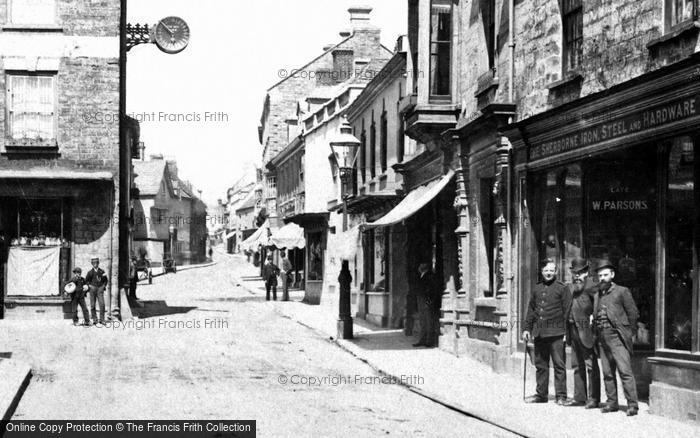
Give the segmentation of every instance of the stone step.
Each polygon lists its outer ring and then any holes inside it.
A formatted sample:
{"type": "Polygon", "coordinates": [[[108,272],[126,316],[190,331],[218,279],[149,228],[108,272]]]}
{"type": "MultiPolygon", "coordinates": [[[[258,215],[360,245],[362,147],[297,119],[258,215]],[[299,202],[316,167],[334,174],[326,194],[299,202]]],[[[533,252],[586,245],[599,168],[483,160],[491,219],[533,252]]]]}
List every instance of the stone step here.
{"type": "Polygon", "coordinates": [[[13,297],[5,299],[4,308],[4,319],[11,320],[22,320],[71,319],[71,311],[70,300],[58,297],[54,298],[13,297]]]}

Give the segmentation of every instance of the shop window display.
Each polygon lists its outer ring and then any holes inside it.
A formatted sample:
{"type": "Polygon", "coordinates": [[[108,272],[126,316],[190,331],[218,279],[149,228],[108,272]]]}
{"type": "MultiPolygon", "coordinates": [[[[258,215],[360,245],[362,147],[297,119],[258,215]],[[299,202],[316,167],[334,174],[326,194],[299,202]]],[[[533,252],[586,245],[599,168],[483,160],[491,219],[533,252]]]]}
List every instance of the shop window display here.
{"type": "Polygon", "coordinates": [[[552,258],[556,263],[561,281],[568,282],[572,280],[569,268],[572,258],[585,257],[594,269],[598,261],[606,258],[617,265],[616,283],[630,288],[640,312],[640,316],[636,333],[636,345],[642,349],[653,348],[656,244],[656,148],[635,148],[616,154],[610,154],[536,173],[532,178],[533,219],[538,259],[552,258]]]}
{"type": "Polygon", "coordinates": [[[690,351],[692,338],[692,302],[694,270],[693,265],[693,249],[694,233],[693,220],[695,216],[694,167],[694,153],[692,140],[687,137],[677,139],[671,146],[669,156],[666,202],[666,226],[667,230],[665,296],[665,348],[690,351]]]}

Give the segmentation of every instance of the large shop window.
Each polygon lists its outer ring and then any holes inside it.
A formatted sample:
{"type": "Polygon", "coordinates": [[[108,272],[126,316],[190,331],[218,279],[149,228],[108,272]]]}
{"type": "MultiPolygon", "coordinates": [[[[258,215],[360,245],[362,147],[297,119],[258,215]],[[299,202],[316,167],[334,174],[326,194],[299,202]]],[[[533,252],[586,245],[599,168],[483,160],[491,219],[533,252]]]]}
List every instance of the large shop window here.
{"type": "Polygon", "coordinates": [[[308,255],[308,280],[317,281],[323,280],[323,241],[322,243],[323,235],[321,232],[316,232],[312,233],[308,233],[308,243],[307,241],[308,249],[307,253],[308,255]]]}
{"type": "Polygon", "coordinates": [[[556,261],[560,280],[567,282],[572,280],[571,274],[568,268],[571,260],[582,255],[582,174],[581,164],[573,164],[568,166],[548,171],[538,175],[535,180],[535,192],[537,209],[541,214],[537,233],[540,259],[550,258],[556,261]]]}
{"type": "Polygon", "coordinates": [[[640,312],[636,340],[639,349],[652,348],[655,316],[656,222],[656,170],[655,147],[629,149],[618,154],[571,164],[535,174],[531,194],[534,201],[534,229],[538,246],[537,258],[551,258],[556,261],[560,279],[565,282],[571,282],[570,263],[574,257],[583,257],[588,259],[593,269],[601,259],[611,260],[617,267],[615,282],[630,289],[640,312]]]}
{"type": "Polygon", "coordinates": [[[666,200],[666,248],[665,311],[666,322],[665,327],[665,348],[690,351],[692,339],[693,278],[697,255],[694,250],[694,221],[696,213],[694,184],[695,180],[694,171],[695,165],[693,143],[689,137],[678,138],[672,145],[669,154],[666,200]]]}
{"type": "Polygon", "coordinates": [[[430,36],[430,93],[431,97],[444,98],[450,96],[450,83],[452,23],[452,0],[432,0],[431,9],[430,36]]]}

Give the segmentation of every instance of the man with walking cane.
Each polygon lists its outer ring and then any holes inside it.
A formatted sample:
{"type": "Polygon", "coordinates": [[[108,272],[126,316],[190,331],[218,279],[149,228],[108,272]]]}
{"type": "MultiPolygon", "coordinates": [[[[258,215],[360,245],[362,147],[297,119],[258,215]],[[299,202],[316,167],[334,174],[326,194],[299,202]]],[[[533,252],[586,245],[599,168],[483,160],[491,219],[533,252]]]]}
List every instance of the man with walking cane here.
{"type": "Polygon", "coordinates": [[[546,403],[548,398],[550,358],[554,367],[556,399],[557,404],[564,405],[567,399],[564,338],[565,332],[565,316],[571,304],[571,293],[565,284],[557,280],[556,275],[557,271],[555,261],[547,258],[542,264],[542,281],[538,283],[532,291],[524,324],[525,329],[522,334],[522,339],[527,343],[534,338],[536,375],[537,384],[536,389],[536,394],[525,399],[525,403],[546,403]]]}

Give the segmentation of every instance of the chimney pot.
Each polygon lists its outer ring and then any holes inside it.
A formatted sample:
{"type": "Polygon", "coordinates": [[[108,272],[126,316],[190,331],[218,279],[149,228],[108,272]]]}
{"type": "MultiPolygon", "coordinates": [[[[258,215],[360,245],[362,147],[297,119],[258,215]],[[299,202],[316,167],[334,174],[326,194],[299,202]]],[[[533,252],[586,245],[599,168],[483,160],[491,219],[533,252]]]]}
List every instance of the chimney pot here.
{"type": "Polygon", "coordinates": [[[159,154],[150,154],[150,156],[149,156],[151,160],[163,160],[164,158],[163,154],[161,153],[159,154]]]}
{"type": "Polygon", "coordinates": [[[335,44],[328,44],[323,47],[323,51],[326,52],[335,46],[335,44]]]}
{"type": "Polygon", "coordinates": [[[344,29],[340,31],[339,35],[343,38],[347,38],[352,35],[352,32],[348,29],[344,29]]]}
{"type": "Polygon", "coordinates": [[[370,23],[370,15],[373,8],[368,6],[354,6],[347,9],[350,14],[350,22],[352,30],[372,30],[376,28],[370,23]]]}

